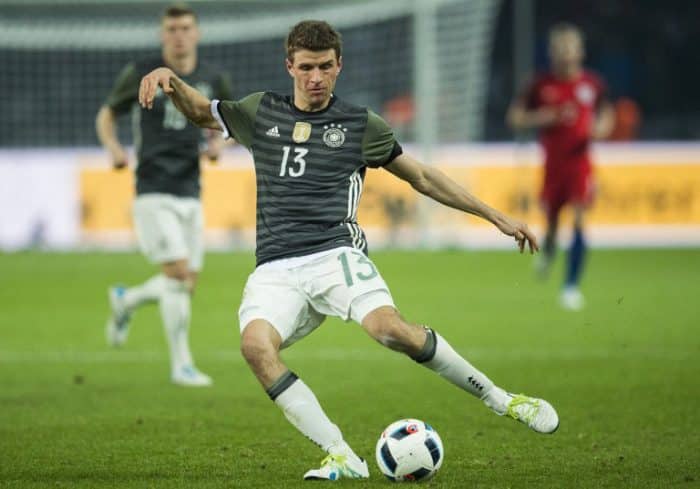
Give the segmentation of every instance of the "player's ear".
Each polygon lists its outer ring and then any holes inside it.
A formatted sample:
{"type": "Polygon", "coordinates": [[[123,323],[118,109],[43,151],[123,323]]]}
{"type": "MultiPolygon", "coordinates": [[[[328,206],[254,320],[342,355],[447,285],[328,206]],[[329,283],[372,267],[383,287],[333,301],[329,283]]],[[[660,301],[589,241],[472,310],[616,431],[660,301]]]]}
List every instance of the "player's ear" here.
{"type": "Polygon", "coordinates": [[[338,75],[341,71],[342,69],[342,65],[343,59],[341,55],[338,59],[337,66],[337,73],[338,75]]]}
{"type": "Polygon", "coordinates": [[[289,58],[285,58],[285,65],[288,72],[291,77],[294,78],[293,71],[293,63],[289,58]]]}

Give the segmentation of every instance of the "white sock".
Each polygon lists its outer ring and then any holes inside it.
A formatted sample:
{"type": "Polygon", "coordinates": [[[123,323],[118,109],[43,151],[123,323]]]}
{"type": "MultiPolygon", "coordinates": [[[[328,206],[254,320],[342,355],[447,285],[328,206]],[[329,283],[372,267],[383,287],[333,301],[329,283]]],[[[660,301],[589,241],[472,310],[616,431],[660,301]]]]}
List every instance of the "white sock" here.
{"type": "Polygon", "coordinates": [[[142,284],[127,288],[123,297],[123,302],[126,309],[130,312],[142,305],[148,303],[158,301],[160,298],[164,288],[165,276],[161,274],[159,274],[152,277],[142,284]]]}
{"type": "MultiPolygon", "coordinates": [[[[428,328],[428,335],[434,334],[435,348],[435,352],[431,359],[419,363],[434,371],[447,380],[482,400],[486,398],[494,387],[493,382],[487,377],[456,352],[443,337],[428,328]]],[[[429,337],[428,342],[431,341],[429,337]]]]}
{"type": "Polygon", "coordinates": [[[353,457],[358,461],[361,460],[352,450],[343,439],[340,429],[330,421],[320,405],[316,397],[307,385],[294,374],[288,371],[271,387],[267,391],[271,398],[283,411],[287,419],[304,435],[328,453],[353,457]]]}
{"type": "Polygon", "coordinates": [[[190,295],[186,282],[163,276],[164,285],[159,304],[167,340],[170,349],[171,365],[173,372],[186,365],[193,365],[188,338],[190,318],[190,295]]]}

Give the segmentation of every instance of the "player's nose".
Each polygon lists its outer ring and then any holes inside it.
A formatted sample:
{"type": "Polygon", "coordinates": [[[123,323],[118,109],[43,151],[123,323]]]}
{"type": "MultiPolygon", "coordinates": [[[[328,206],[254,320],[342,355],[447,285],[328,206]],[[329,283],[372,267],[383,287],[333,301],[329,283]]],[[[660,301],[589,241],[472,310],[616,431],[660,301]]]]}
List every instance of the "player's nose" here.
{"type": "Polygon", "coordinates": [[[319,68],[314,68],[316,69],[312,70],[311,77],[311,82],[316,84],[320,84],[322,80],[321,71],[319,68]]]}

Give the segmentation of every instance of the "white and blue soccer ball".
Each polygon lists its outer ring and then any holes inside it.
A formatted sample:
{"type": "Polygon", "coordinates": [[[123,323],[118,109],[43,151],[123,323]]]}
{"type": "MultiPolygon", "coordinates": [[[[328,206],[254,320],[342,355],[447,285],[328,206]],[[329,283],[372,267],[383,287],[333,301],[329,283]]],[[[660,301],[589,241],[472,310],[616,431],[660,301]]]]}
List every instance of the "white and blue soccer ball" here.
{"type": "Polygon", "coordinates": [[[424,481],[433,477],[442,464],[444,456],[443,445],[439,435],[431,426],[424,422],[416,419],[402,419],[391,424],[383,431],[376,445],[376,459],[381,472],[392,481],[424,481]]]}

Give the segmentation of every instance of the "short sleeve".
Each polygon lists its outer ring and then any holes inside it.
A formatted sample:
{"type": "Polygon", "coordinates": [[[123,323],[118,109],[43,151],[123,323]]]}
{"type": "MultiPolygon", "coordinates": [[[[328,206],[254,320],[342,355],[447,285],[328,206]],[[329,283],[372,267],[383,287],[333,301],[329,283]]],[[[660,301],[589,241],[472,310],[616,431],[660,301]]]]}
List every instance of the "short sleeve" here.
{"type": "Polygon", "coordinates": [[[596,108],[600,108],[604,104],[609,102],[609,97],[608,88],[604,80],[600,76],[594,75],[593,78],[596,93],[595,106],[596,108]]]}
{"type": "Polygon", "coordinates": [[[400,148],[395,138],[391,127],[378,115],[370,110],[368,110],[368,118],[362,142],[362,154],[364,162],[370,167],[375,168],[381,167],[391,162],[397,156],[401,153],[400,148]]]}
{"type": "Polygon", "coordinates": [[[521,89],[518,98],[520,102],[524,105],[526,109],[531,110],[539,108],[541,105],[539,95],[540,84],[539,79],[532,79],[525,83],[521,89]]]}
{"type": "Polygon", "coordinates": [[[237,142],[250,149],[253,141],[255,125],[255,117],[264,92],[259,92],[247,96],[238,101],[222,101],[216,99],[212,101],[211,108],[212,115],[216,119],[224,133],[224,138],[233,137],[237,142]]]}
{"type": "Polygon", "coordinates": [[[117,114],[122,114],[128,112],[132,105],[138,100],[139,78],[135,64],[131,63],[125,67],[118,76],[112,89],[104,104],[109,107],[117,114]]]}
{"type": "Polygon", "coordinates": [[[226,74],[222,74],[218,77],[214,92],[214,98],[221,100],[230,100],[233,98],[232,91],[232,86],[230,78],[226,74]]]}

